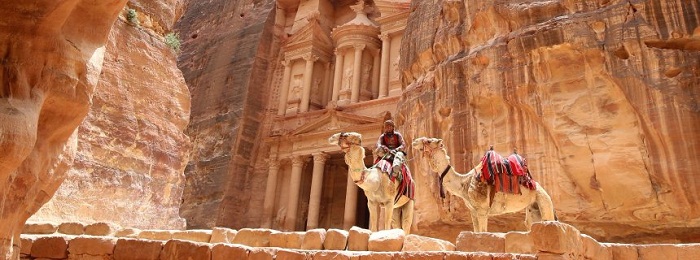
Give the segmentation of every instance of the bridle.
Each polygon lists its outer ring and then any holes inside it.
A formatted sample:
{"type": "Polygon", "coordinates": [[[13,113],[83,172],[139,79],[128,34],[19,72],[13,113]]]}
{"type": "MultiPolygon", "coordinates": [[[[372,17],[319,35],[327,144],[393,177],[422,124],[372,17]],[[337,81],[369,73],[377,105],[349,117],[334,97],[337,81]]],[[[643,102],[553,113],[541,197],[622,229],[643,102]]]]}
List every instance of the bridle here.
{"type": "Polygon", "coordinates": [[[344,132],[341,132],[339,136],[337,145],[342,149],[340,150],[346,153],[349,151],[351,142],[347,140],[348,134],[344,132]]]}
{"type": "MultiPolygon", "coordinates": [[[[351,147],[351,145],[360,145],[362,144],[357,144],[348,140],[347,137],[349,136],[346,132],[341,132],[339,135],[338,142],[337,144],[346,155],[346,162],[348,161],[347,156],[349,156],[349,152],[351,147]]],[[[359,185],[365,182],[366,176],[365,169],[356,169],[356,170],[361,172],[360,179],[356,181],[354,181],[355,184],[359,185]]],[[[355,171],[352,168],[351,171],[355,171]]]]}
{"type": "MultiPolygon", "coordinates": [[[[424,158],[428,158],[428,163],[431,168],[435,168],[434,162],[433,159],[433,154],[435,149],[430,146],[430,142],[426,140],[423,140],[423,149],[421,149],[423,153],[422,154],[424,158]]],[[[444,189],[443,182],[444,178],[451,168],[451,163],[450,165],[449,161],[445,169],[443,170],[438,179],[438,183],[440,195],[443,199],[446,197],[444,189]]]]}

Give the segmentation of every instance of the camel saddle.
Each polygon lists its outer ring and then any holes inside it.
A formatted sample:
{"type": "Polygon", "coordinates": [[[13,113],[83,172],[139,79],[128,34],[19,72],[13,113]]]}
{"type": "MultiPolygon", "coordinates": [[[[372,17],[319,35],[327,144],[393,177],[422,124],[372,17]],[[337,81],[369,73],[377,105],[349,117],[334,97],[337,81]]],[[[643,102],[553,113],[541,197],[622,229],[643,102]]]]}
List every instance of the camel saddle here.
{"type": "Polygon", "coordinates": [[[531,190],[536,190],[536,185],[531,176],[525,159],[515,152],[506,158],[503,157],[491,149],[481,158],[482,168],[481,173],[478,173],[477,178],[481,181],[493,186],[492,192],[502,192],[516,194],[521,194],[520,187],[521,185],[531,190]]]}
{"type": "Polygon", "coordinates": [[[412,176],[410,171],[406,164],[401,164],[401,176],[394,176],[390,174],[392,167],[392,163],[385,159],[377,158],[375,161],[375,167],[379,168],[383,172],[389,175],[392,182],[399,181],[399,185],[397,193],[395,199],[395,203],[400,203],[399,199],[401,199],[401,195],[406,195],[404,196],[413,201],[415,193],[415,184],[411,176],[412,176]]]}

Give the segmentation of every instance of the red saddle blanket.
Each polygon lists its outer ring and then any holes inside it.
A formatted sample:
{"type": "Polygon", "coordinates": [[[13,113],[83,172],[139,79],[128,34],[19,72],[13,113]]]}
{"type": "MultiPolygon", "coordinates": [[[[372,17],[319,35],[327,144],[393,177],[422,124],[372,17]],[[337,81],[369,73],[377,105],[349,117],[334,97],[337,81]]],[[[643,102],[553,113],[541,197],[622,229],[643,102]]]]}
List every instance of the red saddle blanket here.
{"type": "MultiPolygon", "coordinates": [[[[399,199],[401,195],[405,195],[412,200],[414,199],[415,189],[415,184],[412,178],[411,173],[408,167],[403,163],[402,168],[400,181],[397,193],[395,199],[395,203],[399,199]]],[[[376,167],[380,169],[383,172],[387,173],[390,177],[392,182],[396,181],[397,177],[390,174],[392,166],[392,163],[386,160],[377,159],[379,160],[375,162],[376,167]]]]}
{"type": "Polygon", "coordinates": [[[482,169],[478,177],[482,182],[486,182],[494,187],[497,192],[503,192],[517,194],[521,194],[520,185],[532,190],[536,189],[536,184],[529,172],[525,159],[516,153],[512,154],[506,158],[504,158],[493,150],[488,150],[482,159],[481,158],[482,169]]]}

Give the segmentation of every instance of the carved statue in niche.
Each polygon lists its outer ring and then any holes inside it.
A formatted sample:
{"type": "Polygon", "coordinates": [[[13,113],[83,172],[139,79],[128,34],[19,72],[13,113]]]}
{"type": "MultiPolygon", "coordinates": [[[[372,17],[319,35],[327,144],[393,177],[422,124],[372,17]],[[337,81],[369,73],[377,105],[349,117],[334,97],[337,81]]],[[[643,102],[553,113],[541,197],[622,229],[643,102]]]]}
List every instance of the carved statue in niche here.
{"type": "Polygon", "coordinates": [[[290,100],[299,99],[301,98],[301,81],[302,75],[300,74],[293,76],[293,79],[290,90],[291,94],[290,96],[290,100]]]}
{"type": "Polygon", "coordinates": [[[343,80],[342,89],[350,89],[351,81],[353,74],[353,73],[352,69],[348,69],[350,68],[346,69],[343,76],[343,80]]]}
{"type": "Polygon", "coordinates": [[[399,75],[398,64],[399,64],[400,56],[398,56],[392,63],[393,79],[398,79],[399,75]]]}
{"type": "Polygon", "coordinates": [[[311,94],[312,98],[312,100],[317,102],[321,102],[321,96],[322,92],[321,85],[322,80],[319,78],[314,78],[313,81],[311,94]]]}
{"type": "Polygon", "coordinates": [[[367,64],[363,64],[362,75],[362,83],[363,89],[370,90],[371,88],[371,83],[372,85],[371,78],[372,64],[366,63],[367,64]]]}

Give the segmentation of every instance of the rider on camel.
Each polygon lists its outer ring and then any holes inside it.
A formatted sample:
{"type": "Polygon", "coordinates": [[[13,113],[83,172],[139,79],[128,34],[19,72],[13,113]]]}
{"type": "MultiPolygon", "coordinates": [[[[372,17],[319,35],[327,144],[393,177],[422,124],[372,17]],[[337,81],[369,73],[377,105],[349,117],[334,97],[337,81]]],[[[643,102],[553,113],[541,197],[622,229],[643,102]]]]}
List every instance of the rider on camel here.
{"type": "Polygon", "coordinates": [[[392,176],[401,176],[401,165],[405,162],[404,141],[403,136],[397,131],[395,131],[395,123],[391,120],[386,120],[384,123],[384,129],[377,142],[377,154],[392,164],[392,176]]]}

